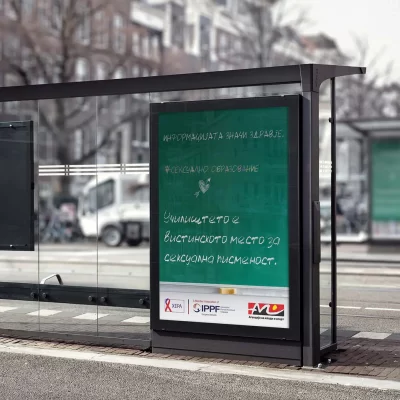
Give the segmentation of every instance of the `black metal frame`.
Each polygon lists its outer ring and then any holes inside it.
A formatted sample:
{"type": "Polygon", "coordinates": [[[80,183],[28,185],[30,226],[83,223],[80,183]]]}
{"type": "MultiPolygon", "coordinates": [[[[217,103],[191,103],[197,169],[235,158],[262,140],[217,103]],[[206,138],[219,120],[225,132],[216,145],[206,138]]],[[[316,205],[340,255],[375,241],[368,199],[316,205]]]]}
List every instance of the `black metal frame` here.
{"type": "Polygon", "coordinates": [[[302,271],[302,318],[303,322],[302,337],[302,365],[315,366],[320,360],[320,317],[319,292],[320,232],[320,224],[319,215],[315,215],[316,206],[319,206],[319,94],[312,92],[303,92],[303,124],[301,150],[301,185],[302,189],[301,196],[301,225],[302,245],[301,249],[302,271]]]}
{"type": "Polygon", "coordinates": [[[336,226],[336,90],[335,92],[336,86],[335,78],[331,78],[331,161],[332,165],[331,178],[331,221],[335,221],[335,223],[331,225],[331,330],[332,328],[331,345],[336,347],[337,337],[337,245],[336,241],[337,237],[336,226]]]}
{"type": "Polygon", "coordinates": [[[0,89],[0,102],[50,99],[97,96],[117,95],[160,92],[212,89],[245,86],[275,85],[296,83],[300,83],[304,92],[313,92],[318,93],[321,83],[326,80],[335,77],[357,74],[365,74],[366,69],[361,67],[355,67],[317,64],[301,64],[275,67],[186,74],[120,79],[101,81],[92,81],[68,83],[22,86],[4,87],[0,89]]]}
{"type": "MultiPolygon", "coordinates": [[[[319,144],[318,138],[319,89],[322,82],[335,77],[358,74],[365,74],[366,68],[315,64],[304,64],[278,67],[178,75],[114,80],[13,87],[0,88],[0,102],[35,100],[131,94],[142,93],[195,90],[270,85],[300,84],[303,95],[301,121],[303,134],[300,140],[300,185],[302,189],[300,202],[301,238],[301,253],[302,311],[300,317],[302,321],[302,344],[301,365],[317,365],[320,357],[319,324],[319,251],[312,251],[318,244],[313,218],[313,204],[319,200],[318,164],[319,144]]],[[[74,294],[76,287],[57,286],[57,301],[79,301],[74,294]]],[[[1,282],[3,292],[8,285],[10,290],[16,289],[13,283],[1,282]]],[[[88,294],[92,288],[81,288],[88,294]]],[[[130,296],[133,292],[128,290],[125,295],[130,296]]],[[[46,284],[46,289],[54,286],[46,284]]]]}
{"type": "Polygon", "coordinates": [[[14,300],[35,301],[72,304],[106,306],[113,306],[127,308],[135,308],[150,309],[150,292],[146,290],[125,289],[81,286],[70,286],[26,283],[4,282],[0,282],[0,299],[14,300]]]}
{"type": "Polygon", "coordinates": [[[150,202],[151,214],[151,263],[150,276],[152,300],[151,307],[151,328],[156,331],[165,330],[173,332],[193,332],[205,334],[246,337],[253,337],[292,340],[300,340],[301,333],[300,268],[300,226],[299,203],[300,194],[299,177],[299,155],[300,115],[299,110],[301,97],[297,95],[257,98],[164,103],[151,104],[151,163],[150,178],[151,198],[150,202]],[[272,108],[275,107],[286,107],[288,111],[289,126],[288,130],[290,134],[288,141],[288,158],[289,216],[288,228],[289,236],[289,329],[262,327],[174,321],[162,320],[159,314],[159,228],[160,222],[158,192],[159,173],[158,152],[158,113],[179,112],[190,112],[214,110],[261,108],[272,108]]]}

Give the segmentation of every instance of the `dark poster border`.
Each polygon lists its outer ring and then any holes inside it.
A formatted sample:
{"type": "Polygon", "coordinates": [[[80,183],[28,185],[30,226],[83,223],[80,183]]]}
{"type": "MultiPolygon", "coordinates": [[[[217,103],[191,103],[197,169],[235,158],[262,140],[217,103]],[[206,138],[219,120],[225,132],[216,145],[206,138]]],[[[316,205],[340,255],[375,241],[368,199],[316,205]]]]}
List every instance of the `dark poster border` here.
{"type": "Polygon", "coordinates": [[[150,204],[150,277],[151,299],[151,329],[155,331],[165,331],[228,336],[278,339],[300,341],[301,337],[301,295],[300,212],[300,170],[299,147],[301,129],[300,118],[301,95],[291,95],[289,96],[274,96],[262,98],[254,98],[158,103],[150,104],[150,204]],[[276,328],[194,322],[172,321],[160,319],[159,306],[159,223],[159,195],[158,188],[159,170],[158,115],[162,112],[179,112],[233,109],[268,108],[274,107],[287,107],[289,111],[288,171],[289,199],[289,288],[289,328],[276,328]]]}

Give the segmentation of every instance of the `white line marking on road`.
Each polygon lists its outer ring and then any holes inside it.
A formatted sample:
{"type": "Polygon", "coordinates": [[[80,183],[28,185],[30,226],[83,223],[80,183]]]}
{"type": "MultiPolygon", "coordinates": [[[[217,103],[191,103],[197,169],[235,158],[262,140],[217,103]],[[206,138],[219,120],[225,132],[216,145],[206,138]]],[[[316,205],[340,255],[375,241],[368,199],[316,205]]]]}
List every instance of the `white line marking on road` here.
{"type": "Polygon", "coordinates": [[[363,307],[351,306],[337,306],[337,308],[346,309],[352,309],[359,310],[363,307]]]}
{"type": "Polygon", "coordinates": [[[146,324],[150,322],[150,318],[146,317],[135,316],[135,317],[130,318],[122,321],[124,323],[131,323],[146,324]]]}
{"type": "Polygon", "coordinates": [[[379,289],[400,289],[400,285],[385,285],[367,284],[347,283],[340,283],[339,282],[338,287],[355,288],[360,288],[379,289]]]}
{"type": "Polygon", "coordinates": [[[353,338],[357,338],[374,339],[381,340],[385,339],[391,335],[391,333],[387,333],[371,332],[360,332],[351,337],[353,338]]]}
{"type": "Polygon", "coordinates": [[[321,303],[320,307],[323,308],[330,308],[329,305],[322,305],[321,303]]]}
{"type": "Polygon", "coordinates": [[[320,328],[320,334],[322,334],[327,331],[329,330],[325,328],[320,328]]]}
{"type": "Polygon", "coordinates": [[[26,315],[35,316],[46,317],[51,316],[62,312],[60,311],[44,309],[40,309],[40,310],[29,313],[26,315]]]}
{"type": "Polygon", "coordinates": [[[15,346],[0,345],[0,352],[6,353],[58,358],[87,361],[119,364],[188,371],[242,376],[249,376],[267,379],[277,379],[286,381],[305,382],[367,388],[381,390],[400,390],[400,382],[387,380],[378,380],[370,378],[362,378],[338,374],[318,373],[313,372],[301,371],[271,369],[263,367],[247,366],[243,365],[237,366],[225,364],[202,363],[190,361],[161,359],[133,356],[105,354],[101,354],[94,352],[82,352],[73,350],[51,349],[47,348],[43,349],[25,346],[15,346]]]}
{"type": "Polygon", "coordinates": [[[72,318],[75,318],[73,319],[90,320],[96,320],[105,317],[110,314],[87,313],[80,315],[72,318]]]}
{"type": "Polygon", "coordinates": [[[400,309],[384,308],[378,308],[366,307],[365,310],[369,310],[384,311],[391,311],[400,312],[400,309]]]}
{"type": "Polygon", "coordinates": [[[0,306],[0,313],[1,313],[5,312],[10,311],[18,308],[16,307],[8,307],[0,306]]]}

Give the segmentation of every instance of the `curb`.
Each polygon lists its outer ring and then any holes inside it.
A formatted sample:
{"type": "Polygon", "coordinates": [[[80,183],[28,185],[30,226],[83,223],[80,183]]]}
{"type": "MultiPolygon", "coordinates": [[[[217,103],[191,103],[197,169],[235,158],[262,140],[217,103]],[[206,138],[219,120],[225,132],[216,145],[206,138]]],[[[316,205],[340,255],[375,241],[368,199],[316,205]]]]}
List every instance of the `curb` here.
{"type": "Polygon", "coordinates": [[[353,376],[342,374],[325,372],[323,369],[311,368],[276,369],[256,364],[238,365],[234,363],[226,364],[214,362],[207,360],[166,358],[156,354],[141,355],[115,354],[106,354],[94,351],[71,349],[60,349],[0,344],[0,352],[5,353],[38,356],[94,362],[98,362],[156,368],[173,369],[194,372],[255,377],[281,380],[347,386],[371,389],[400,391],[400,382],[396,381],[375,379],[363,376],[353,376]]]}

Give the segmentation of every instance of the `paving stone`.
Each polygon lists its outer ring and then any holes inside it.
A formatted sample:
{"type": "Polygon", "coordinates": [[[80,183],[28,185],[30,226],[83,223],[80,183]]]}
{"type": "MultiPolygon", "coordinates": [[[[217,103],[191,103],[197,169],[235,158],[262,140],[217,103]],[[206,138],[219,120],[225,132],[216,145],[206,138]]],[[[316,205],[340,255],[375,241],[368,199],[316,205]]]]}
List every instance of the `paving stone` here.
{"type": "Polygon", "coordinates": [[[387,379],[392,380],[399,380],[400,382],[400,368],[395,368],[388,376],[387,374],[387,379]]]}
{"type": "Polygon", "coordinates": [[[381,372],[380,372],[378,376],[380,377],[384,377],[386,378],[392,371],[393,373],[393,368],[383,368],[381,372]]]}

